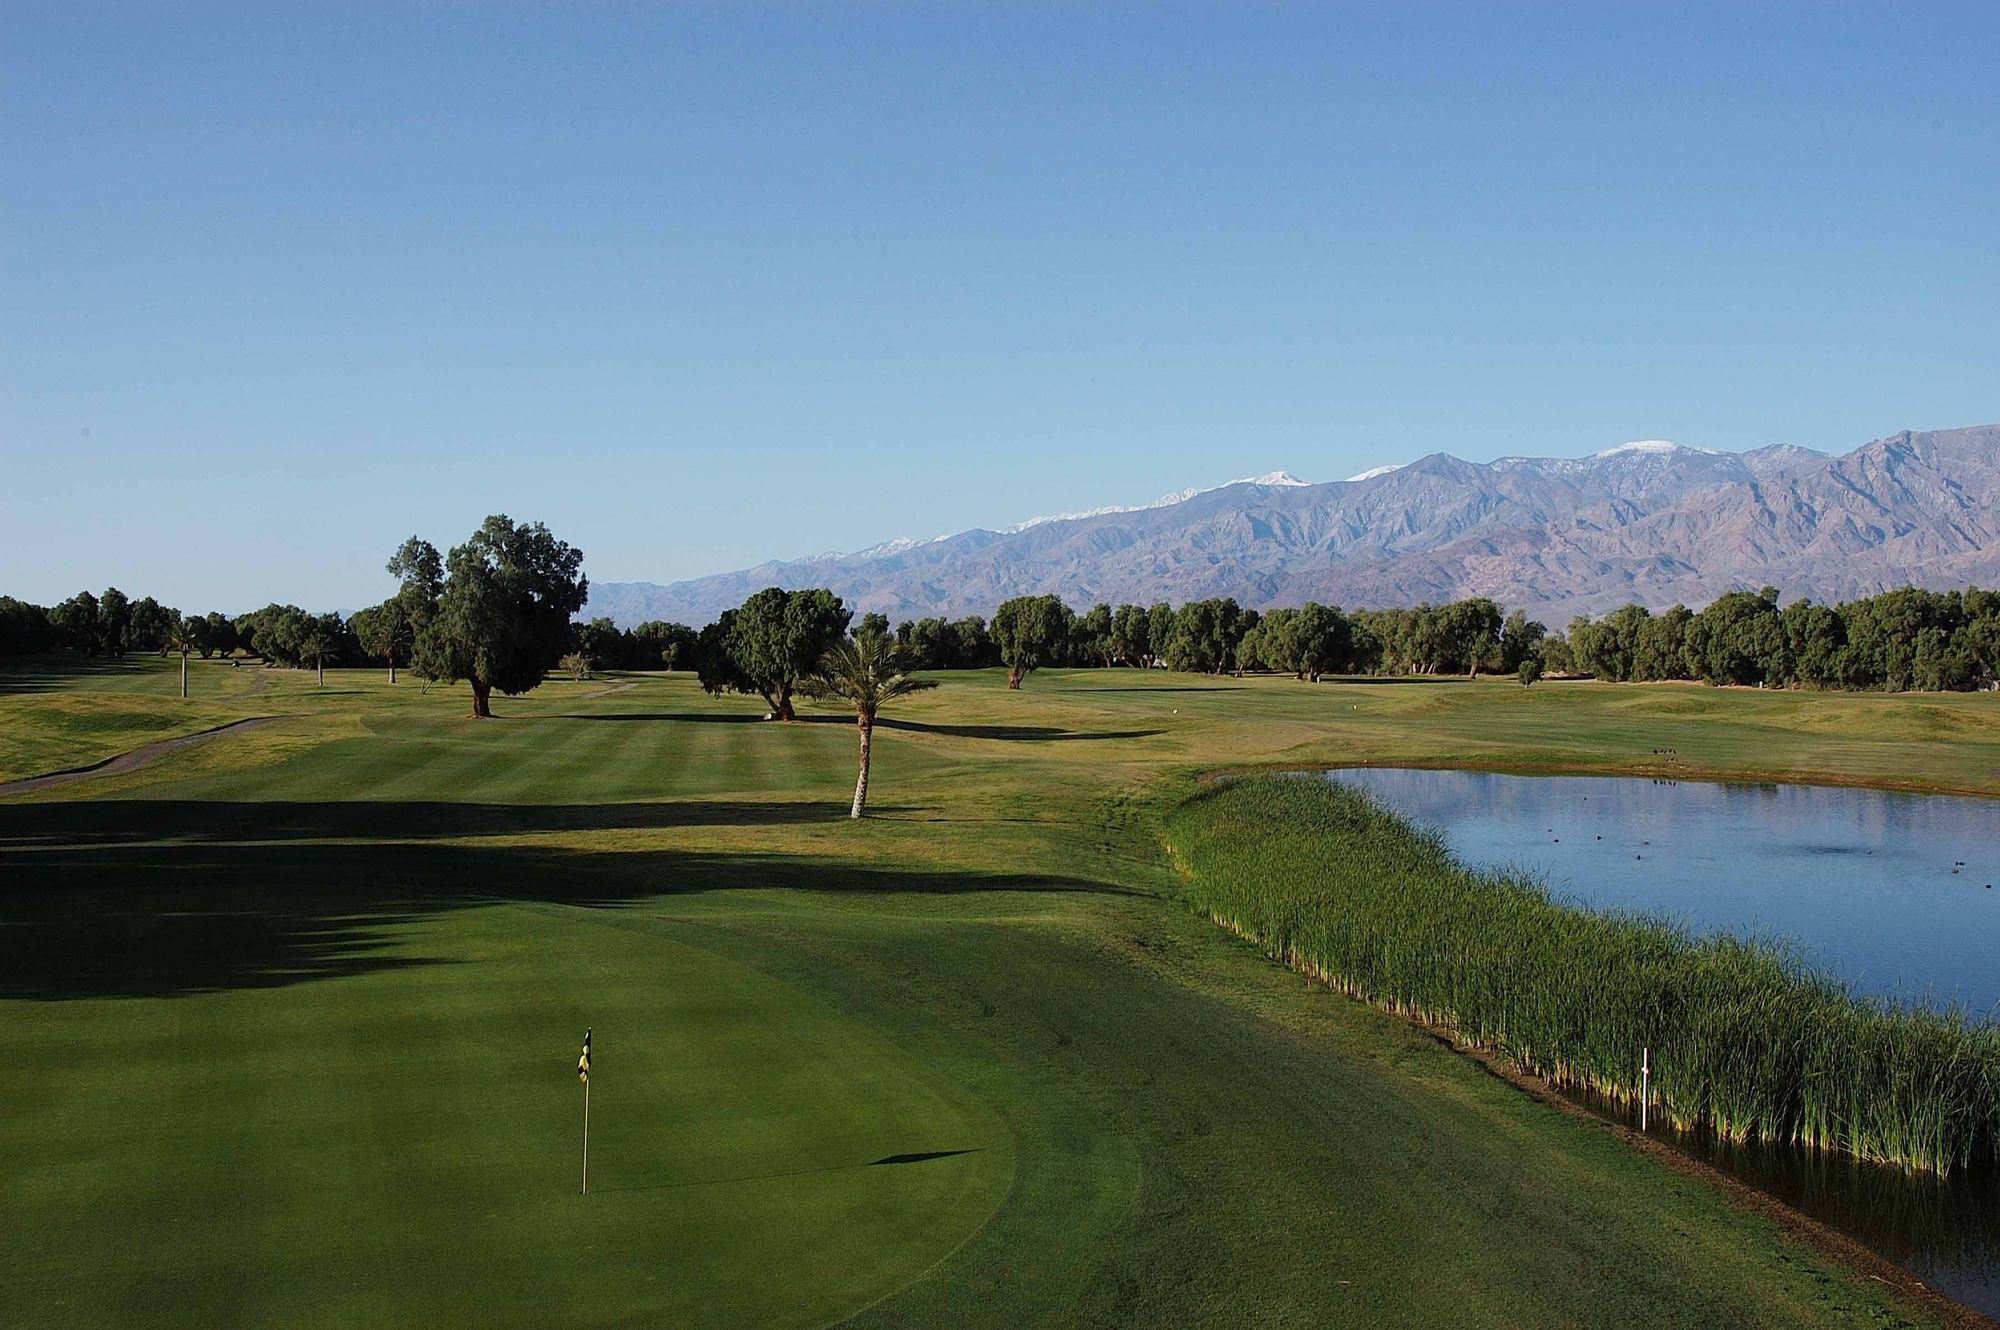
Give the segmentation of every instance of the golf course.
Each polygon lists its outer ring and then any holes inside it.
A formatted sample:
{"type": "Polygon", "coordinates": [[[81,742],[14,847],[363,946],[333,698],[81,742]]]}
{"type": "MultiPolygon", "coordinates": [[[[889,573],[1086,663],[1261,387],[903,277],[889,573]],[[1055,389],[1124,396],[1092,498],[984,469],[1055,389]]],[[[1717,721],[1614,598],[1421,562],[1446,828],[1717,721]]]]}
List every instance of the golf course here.
{"type": "Polygon", "coordinates": [[[1409,1023],[1304,980],[1187,908],[1161,829],[1208,772],[1358,762],[1447,762],[1529,770],[1642,771],[1669,747],[1681,773],[1747,774],[2000,793],[2000,711],[1990,696],[1904,697],[1499,681],[1317,684],[1120,670],[1038,672],[1017,692],[998,670],[953,674],[879,722],[871,816],[849,821],[854,723],[833,707],[766,724],[756,699],[706,697],[685,674],[551,681],[474,722],[463,689],[198,661],[184,702],[176,663],[19,661],[0,682],[0,1145],[10,1185],[0,1192],[0,1320],[19,1325],[643,1324],[1923,1325],[1946,1313],[1650,1156],[1599,1122],[1559,1111],[1409,1023]],[[583,1028],[594,1028],[589,1195],[579,1191],[582,1092],[571,1070],[583,1028]],[[269,719],[46,783],[24,781],[252,717],[269,719]]]}

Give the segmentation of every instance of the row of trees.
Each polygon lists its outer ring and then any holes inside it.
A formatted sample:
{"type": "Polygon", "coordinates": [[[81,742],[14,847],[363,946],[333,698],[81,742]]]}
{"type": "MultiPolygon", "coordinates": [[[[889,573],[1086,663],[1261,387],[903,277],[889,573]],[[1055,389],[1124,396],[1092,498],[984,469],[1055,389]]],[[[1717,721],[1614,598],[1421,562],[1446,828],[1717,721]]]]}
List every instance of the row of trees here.
{"type": "Polygon", "coordinates": [[[1908,588],[1829,606],[1803,599],[1781,607],[1777,590],[1768,586],[1757,593],[1737,592],[1722,596],[1698,613],[1678,604],[1657,616],[1631,605],[1597,619],[1579,618],[1551,645],[1551,666],[1620,681],[1697,680],[1715,684],[1901,691],[1965,691],[1991,687],[2000,676],[2000,592],[1980,590],[1937,592],[1908,588]]]}
{"type": "MultiPolygon", "coordinates": [[[[885,615],[864,615],[853,634],[895,645],[899,664],[914,670],[1008,667],[1011,688],[1042,667],[1153,667],[1200,673],[1275,671],[1313,680],[1327,674],[1586,674],[1615,681],[1700,680],[1715,684],[1890,690],[1965,690],[1991,687],[2000,675],[2000,592],[1900,590],[1830,606],[1802,599],[1787,606],[1768,588],[1725,595],[1698,613],[1680,605],[1656,615],[1635,604],[1598,618],[1580,617],[1562,634],[1484,598],[1398,609],[1347,612],[1315,603],[1259,613],[1228,598],[1073,610],[1055,596],[1017,597],[1001,604],[992,617],[924,618],[891,627],[885,615]]],[[[294,668],[372,662],[395,671],[415,665],[426,678],[481,678],[474,714],[487,714],[491,686],[520,683],[559,658],[573,669],[693,669],[709,689],[757,693],[779,717],[790,718],[800,682],[848,631],[851,615],[828,591],[761,591],[704,629],[660,621],[622,630],[606,618],[555,621],[554,606],[582,604],[581,556],[541,529],[494,518],[448,557],[414,536],[388,562],[399,592],[348,619],[277,603],[246,615],[191,614],[116,590],[79,594],[50,609],[0,596],[0,653],[68,648],[99,657],[136,651],[212,655],[241,651],[294,668]],[[460,589],[446,630],[435,627],[455,575],[460,589]],[[526,605],[542,616],[526,635],[515,620],[526,605]]]]}
{"type": "Polygon", "coordinates": [[[1010,686],[1018,688],[1025,675],[1042,666],[1165,667],[1182,672],[1221,673],[1268,670],[1314,680],[1325,674],[1511,672],[1538,653],[1547,629],[1518,612],[1504,617],[1495,602],[1481,598],[1441,605],[1350,613],[1317,603],[1262,612],[1241,608],[1233,598],[1209,598],[1174,607],[1164,602],[1149,606],[1100,604],[1078,615],[1053,595],[1012,599],[997,608],[991,632],[994,657],[1010,669],[1010,686]]]}
{"type": "Polygon", "coordinates": [[[100,594],[83,591],[51,608],[0,595],[0,654],[19,654],[67,648],[94,657],[119,657],[136,652],[167,653],[180,650],[183,643],[204,657],[232,652],[238,645],[235,621],[222,613],[185,614],[148,596],[133,601],[115,586],[100,594]]]}

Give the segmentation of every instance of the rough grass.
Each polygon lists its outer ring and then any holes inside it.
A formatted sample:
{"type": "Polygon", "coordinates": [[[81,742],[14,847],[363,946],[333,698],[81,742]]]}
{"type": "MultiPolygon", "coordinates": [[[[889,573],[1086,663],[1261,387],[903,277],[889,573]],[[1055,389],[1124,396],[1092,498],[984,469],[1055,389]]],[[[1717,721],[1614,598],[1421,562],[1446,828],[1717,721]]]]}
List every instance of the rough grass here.
{"type": "MultiPolygon", "coordinates": [[[[1446,758],[1457,748],[1610,769],[1643,762],[1654,737],[1616,718],[1616,688],[1334,685],[1042,672],[1011,694],[997,675],[953,676],[876,735],[878,817],[846,821],[855,736],[844,717],[761,725],[756,702],[705,699],[684,677],[588,700],[604,682],[547,685],[485,724],[465,720],[466,697],[343,670],[321,691],[291,675],[229,705],[301,718],[177,752],[138,772],[0,802],[0,1192],[0,1319],[47,1324],[858,1324],[1873,1325],[1922,1323],[1906,1304],[1584,1123],[1552,1112],[1385,1014],[1314,988],[1181,908],[1159,841],[1163,814],[1207,766],[1446,758]],[[596,1026],[592,1198],[574,1196],[577,1035],[596,1026]],[[875,1166],[880,1157],[957,1150],[919,1163],[875,1166]]],[[[1863,780],[1901,780],[1910,750],[1858,710],[1837,751],[1758,704],[1751,726],[1704,720],[1712,753],[1863,780]]],[[[1995,780],[1981,741],[1923,746],[1943,784],[1995,780]]],[[[86,680],[11,710],[101,692],[86,680]]]]}

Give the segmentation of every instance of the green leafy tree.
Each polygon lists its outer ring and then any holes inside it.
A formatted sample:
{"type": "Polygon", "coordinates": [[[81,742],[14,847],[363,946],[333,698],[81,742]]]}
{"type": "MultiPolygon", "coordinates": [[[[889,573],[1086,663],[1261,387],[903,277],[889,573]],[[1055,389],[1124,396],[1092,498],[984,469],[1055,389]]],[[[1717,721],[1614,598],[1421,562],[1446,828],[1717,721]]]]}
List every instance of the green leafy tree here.
{"type": "Polygon", "coordinates": [[[56,635],[50,612],[42,606],[7,596],[0,596],[0,654],[20,654],[43,651],[54,643],[56,635]]]}
{"type": "Polygon", "coordinates": [[[1644,617],[1644,610],[1633,640],[1631,655],[1631,678],[1643,681],[1688,679],[1686,644],[1687,629],[1694,616],[1686,605],[1676,604],[1659,616],[1644,617]]]}
{"type": "Polygon", "coordinates": [[[1295,624],[1293,668],[1315,683],[1325,674],[1352,668],[1353,631],[1351,622],[1338,607],[1309,602],[1302,608],[1295,624]]]}
{"type": "Polygon", "coordinates": [[[886,615],[878,612],[871,612],[863,615],[859,623],[854,630],[854,635],[857,640],[863,637],[881,639],[890,639],[892,635],[889,621],[886,615]]]}
{"type": "Polygon", "coordinates": [[[469,682],[473,699],[472,717],[491,718],[490,697],[494,689],[513,697],[535,688],[569,648],[571,619],[585,602],[589,585],[581,573],[582,552],[555,538],[541,522],[517,524],[502,514],[488,517],[470,538],[450,551],[434,617],[418,633],[413,663],[428,679],[469,682]]]}
{"type": "Polygon", "coordinates": [[[911,677],[907,655],[891,636],[885,631],[858,633],[853,639],[837,641],[824,655],[814,673],[803,679],[800,690],[813,699],[844,701],[855,711],[859,743],[857,780],[849,817],[862,818],[869,794],[872,754],[872,736],[879,710],[890,702],[936,686],[934,681],[911,677]]]}
{"type": "Polygon", "coordinates": [[[1516,673],[1527,660],[1538,655],[1541,643],[1547,635],[1546,625],[1528,618],[1524,612],[1516,610],[1508,615],[1502,627],[1500,641],[1500,668],[1503,673],[1516,673]]]}
{"type": "Polygon", "coordinates": [[[1074,644],[1078,661],[1109,668],[1114,664],[1113,627],[1113,612],[1109,604],[1099,603],[1075,620],[1074,644]]]}
{"type": "Polygon", "coordinates": [[[575,628],[575,642],[577,653],[584,657],[586,673],[592,667],[619,668],[631,656],[632,650],[627,637],[609,618],[601,616],[575,628]]]}
{"type": "Polygon", "coordinates": [[[1114,658],[1132,666],[1144,667],[1150,665],[1150,615],[1145,607],[1129,603],[1119,606],[1113,617],[1110,636],[1110,649],[1114,658]]]}
{"type": "Polygon", "coordinates": [[[1178,612],[1169,604],[1163,601],[1154,604],[1147,609],[1147,623],[1146,634],[1148,653],[1145,663],[1148,668],[1164,662],[1168,646],[1178,622],[1178,612]]]}
{"type": "Polygon", "coordinates": [[[713,636],[705,630],[700,670],[702,687],[710,693],[741,692],[763,696],[776,720],[796,720],[793,698],[801,681],[811,675],[830,648],[844,636],[851,616],[838,597],[823,589],[788,591],[775,587],[753,594],[738,609],[727,611],[717,622],[713,636]]]}
{"type": "Polygon", "coordinates": [[[950,624],[950,637],[952,652],[951,664],[956,668],[977,669],[989,668],[1000,663],[998,647],[985,620],[979,616],[966,616],[950,624]]]}
{"type": "Polygon", "coordinates": [[[699,637],[695,630],[684,624],[661,621],[648,621],[632,630],[633,650],[640,668],[688,669],[694,665],[699,637]]]}
{"type": "Polygon", "coordinates": [[[210,652],[225,657],[241,645],[236,638],[236,622],[221,610],[211,610],[204,617],[208,623],[208,646],[201,651],[204,656],[210,652]]]}
{"type": "Polygon", "coordinates": [[[174,629],[178,611],[161,605],[151,595],[132,602],[128,616],[127,641],[130,649],[168,654],[171,649],[167,642],[168,634],[174,629]]]}
{"type": "Polygon", "coordinates": [[[444,582],[443,560],[433,544],[414,536],[408,538],[388,561],[385,569],[399,580],[398,591],[379,606],[355,616],[352,626],[365,650],[386,662],[390,684],[396,683],[398,660],[409,661],[415,656],[417,639],[435,617],[444,582]]]}
{"type": "Polygon", "coordinates": [[[1517,675],[1523,687],[1528,687],[1540,681],[1543,676],[1543,662],[1537,657],[1530,656],[1520,661],[1517,667],[1517,675]]]}
{"type": "Polygon", "coordinates": [[[85,590],[58,604],[49,615],[60,645],[96,656],[101,651],[100,609],[97,596],[85,590]]]}
{"type": "Polygon", "coordinates": [[[956,639],[948,623],[942,617],[927,617],[898,626],[897,639],[912,667],[927,669],[951,668],[959,664],[956,639]]]}
{"type": "Polygon", "coordinates": [[[1764,685],[1784,682],[1791,674],[1784,626],[1777,607],[1777,591],[1768,587],[1762,593],[1733,592],[1725,594],[1695,615],[1688,625],[1686,652],[1690,664],[1701,679],[1713,685],[1764,685]]]}
{"type": "Polygon", "coordinates": [[[98,599],[98,635],[102,654],[122,657],[129,650],[131,611],[129,599],[115,587],[109,587],[98,599]]]}
{"type": "Polygon", "coordinates": [[[1008,689],[1019,689],[1026,677],[1036,669],[1060,661],[1074,632],[1074,613],[1055,595],[1017,597],[1006,601],[996,608],[992,626],[992,635],[1002,663],[1008,667],[1008,689]]]}
{"type": "Polygon", "coordinates": [[[1188,602],[1175,615],[1174,628],[1163,653],[1169,667],[1179,671],[1201,673],[1221,673],[1234,668],[1235,649],[1242,636],[1241,612],[1234,599],[1224,597],[1188,602]]]}

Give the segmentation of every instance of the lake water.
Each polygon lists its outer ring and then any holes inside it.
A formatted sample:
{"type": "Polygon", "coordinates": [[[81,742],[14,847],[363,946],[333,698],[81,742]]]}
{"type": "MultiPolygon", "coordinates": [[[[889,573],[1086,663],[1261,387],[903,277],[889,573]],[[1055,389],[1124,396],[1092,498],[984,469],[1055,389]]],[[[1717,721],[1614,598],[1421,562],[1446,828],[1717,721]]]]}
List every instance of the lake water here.
{"type": "MultiPolygon", "coordinates": [[[[1960,1001],[1982,1017],[2000,1008],[2000,801],[1824,787],[1588,777],[1525,777],[1481,772],[1354,768],[1327,772],[1330,778],[1365,789],[1394,810],[1440,829],[1454,853],[1471,866],[1527,870],[1579,904],[1666,914],[1698,930],[1787,938],[1863,993],[1960,1001]]],[[[1950,1297],[2000,1319],[2000,1178],[1988,1171],[1943,1182],[1788,1149],[1735,1148],[1708,1137],[1654,1129],[1658,1136],[1850,1234],[1950,1297]]],[[[1594,1110],[1635,1124],[1621,1108],[1594,1102],[1594,1110]]]]}
{"type": "Polygon", "coordinates": [[[1367,790],[1387,806],[1442,831],[1454,853],[1471,866],[1525,869],[1579,904],[1662,913],[1695,929],[1791,939],[1809,957],[1865,993],[1964,1005],[1982,1019],[2000,1011],[2000,801],[1827,787],[1592,777],[1531,777],[1467,771],[1355,768],[1328,773],[1332,778],[1367,790]]]}

